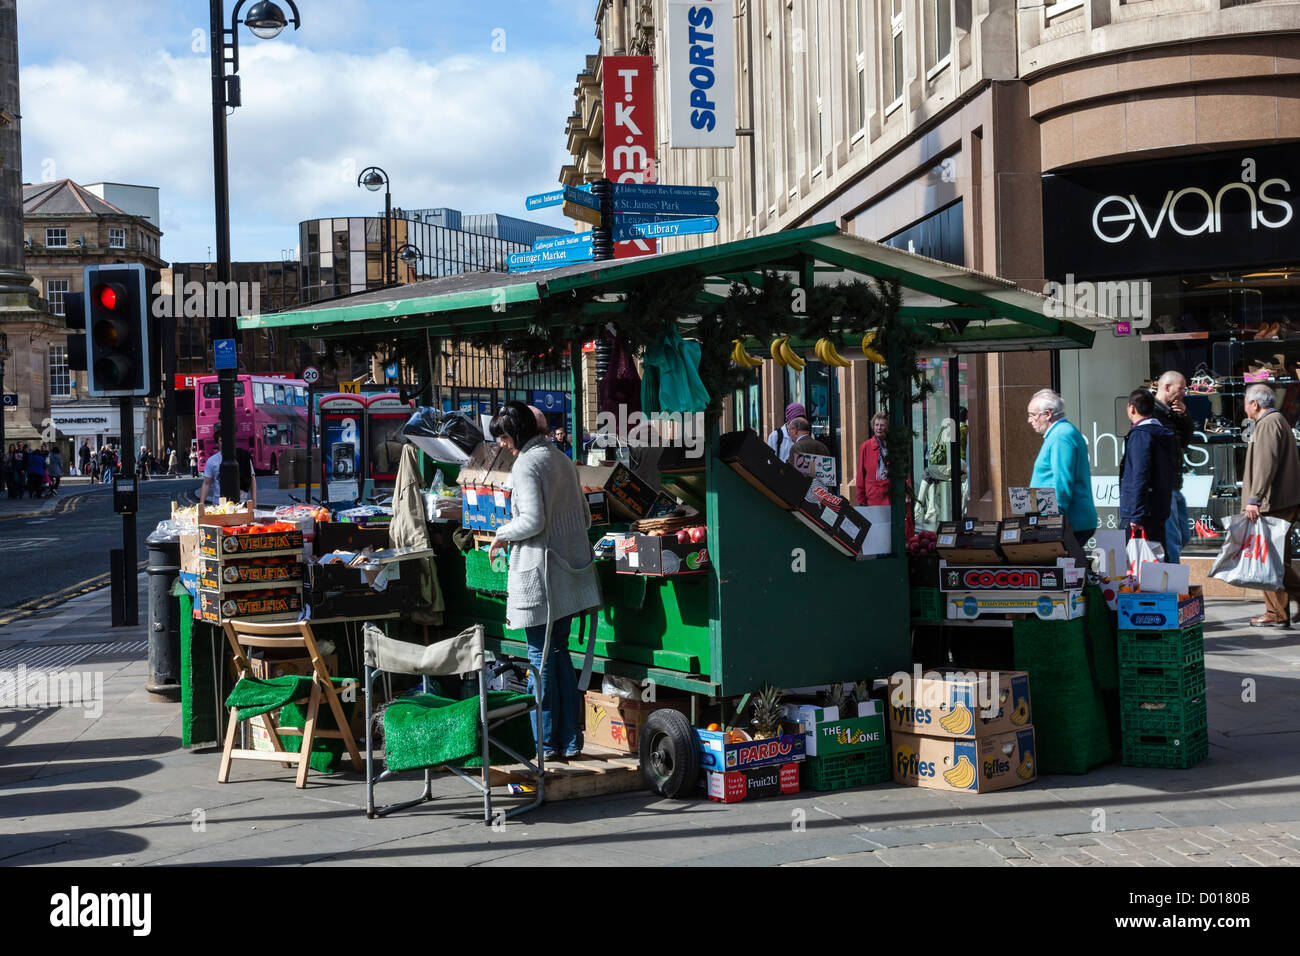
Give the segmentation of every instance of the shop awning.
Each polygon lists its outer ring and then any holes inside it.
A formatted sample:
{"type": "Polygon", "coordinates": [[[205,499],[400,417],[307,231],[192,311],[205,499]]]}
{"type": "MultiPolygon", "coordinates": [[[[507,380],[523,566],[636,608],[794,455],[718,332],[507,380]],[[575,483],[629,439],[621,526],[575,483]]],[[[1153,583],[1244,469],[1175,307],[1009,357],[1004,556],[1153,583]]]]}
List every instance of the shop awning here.
{"type": "Polygon", "coordinates": [[[1052,316],[1048,297],[1019,288],[1008,280],[931,259],[842,232],[831,223],[697,249],[632,259],[585,263],[528,273],[475,272],[412,283],[272,314],[239,317],[240,330],[280,328],[297,337],[322,338],[388,336],[395,332],[422,329],[437,337],[526,328],[545,300],[580,292],[603,297],[585,308],[608,318],[619,312],[618,294],[632,282],[656,275],[706,280],[701,299],[716,303],[734,281],[759,278],[763,272],[779,271],[795,282],[829,285],[864,278],[897,279],[903,292],[901,317],[932,329],[936,348],[962,352],[1090,348],[1097,328],[1110,321],[1103,315],[1089,315],[1077,323],[1052,316]]]}

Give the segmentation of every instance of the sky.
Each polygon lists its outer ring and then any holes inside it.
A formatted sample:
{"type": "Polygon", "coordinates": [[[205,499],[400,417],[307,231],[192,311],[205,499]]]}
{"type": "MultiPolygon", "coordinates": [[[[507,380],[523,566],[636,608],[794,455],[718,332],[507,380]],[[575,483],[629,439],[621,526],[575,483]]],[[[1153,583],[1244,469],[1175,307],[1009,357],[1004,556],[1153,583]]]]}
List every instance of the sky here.
{"type": "MultiPolygon", "coordinates": [[[[383,196],[357,187],[357,175],[370,164],[389,174],[395,208],[452,207],[467,213],[495,212],[572,228],[556,207],[531,213],[524,210],[524,196],[555,187],[561,166],[570,160],[565,131],[577,74],[597,48],[594,0],[297,0],[302,27],[263,41],[238,28],[242,106],[227,113],[232,250],[233,261],[275,260],[296,253],[299,221],[316,218],[382,214],[383,196]]],[[[163,258],[172,262],[211,261],[215,242],[208,3],[197,0],[18,0],[18,19],[24,183],[70,178],[80,184],[107,181],[159,187],[163,258]]],[[[226,23],[237,0],[225,0],[226,23]]]]}

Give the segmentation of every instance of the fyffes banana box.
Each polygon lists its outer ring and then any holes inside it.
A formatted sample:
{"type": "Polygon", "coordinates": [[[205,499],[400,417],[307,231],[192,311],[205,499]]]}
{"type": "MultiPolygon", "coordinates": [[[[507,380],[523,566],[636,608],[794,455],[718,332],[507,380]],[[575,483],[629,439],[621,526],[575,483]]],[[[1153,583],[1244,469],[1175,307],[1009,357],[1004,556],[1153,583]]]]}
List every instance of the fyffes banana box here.
{"type": "Polygon", "coordinates": [[[926,788],[983,793],[1019,786],[1036,780],[1036,748],[1033,727],[1025,728],[977,740],[958,740],[899,733],[893,735],[890,749],[893,779],[899,784],[926,788]]]}
{"type": "Polygon", "coordinates": [[[898,672],[890,677],[887,706],[891,731],[947,738],[978,739],[1017,730],[1032,724],[1028,673],[1018,671],[922,671],[918,664],[911,673],[898,672]]]}

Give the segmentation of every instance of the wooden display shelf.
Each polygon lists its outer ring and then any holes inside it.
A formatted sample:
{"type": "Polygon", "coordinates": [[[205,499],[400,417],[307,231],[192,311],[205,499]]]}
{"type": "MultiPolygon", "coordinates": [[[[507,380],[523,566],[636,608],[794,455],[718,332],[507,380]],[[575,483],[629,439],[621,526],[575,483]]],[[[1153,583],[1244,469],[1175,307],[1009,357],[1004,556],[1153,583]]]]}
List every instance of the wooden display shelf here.
{"type": "MultiPolygon", "coordinates": [[[[577,799],[646,789],[637,755],[588,744],[584,748],[582,756],[565,761],[548,763],[545,796],[547,802],[577,799]]],[[[489,775],[490,785],[497,787],[512,783],[531,785],[535,782],[532,777],[524,773],[522,765],[493,766],[489,775]]]]}

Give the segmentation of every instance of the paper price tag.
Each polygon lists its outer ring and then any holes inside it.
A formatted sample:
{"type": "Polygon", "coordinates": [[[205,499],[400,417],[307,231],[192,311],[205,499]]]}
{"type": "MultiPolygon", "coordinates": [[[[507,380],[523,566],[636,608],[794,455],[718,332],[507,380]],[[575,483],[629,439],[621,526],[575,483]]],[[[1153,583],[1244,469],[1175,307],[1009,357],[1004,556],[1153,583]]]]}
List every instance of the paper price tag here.
{"type": "Polygon", "coordinates": [[[1002,532],[1000,541],[1004,542],[1013,542],[1019,540],[1019,529],[1010,529],[1002,532]]]}
{"type": "Polygon", "coordinates": [[[496,490],[493,495],[494,499],[494,503],[496,507],[503,508],[505,507],[505,498],[503,490],[496,490]]]}
{"type": "Polygon", "coordinates": [[[950,534],[938,536],[937,543],[939,546],[952,547],[955,543],[955,536],[950,534]]]}
{"type": "Polygon", "coordinates": [[[464,491],[465,500],[467,505],[474,508],[477,504],[477,494],[474,490],[466,488],[464,491]]]}

